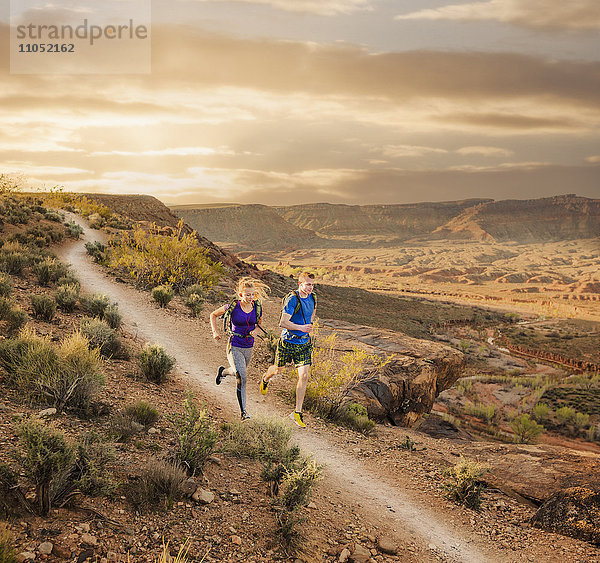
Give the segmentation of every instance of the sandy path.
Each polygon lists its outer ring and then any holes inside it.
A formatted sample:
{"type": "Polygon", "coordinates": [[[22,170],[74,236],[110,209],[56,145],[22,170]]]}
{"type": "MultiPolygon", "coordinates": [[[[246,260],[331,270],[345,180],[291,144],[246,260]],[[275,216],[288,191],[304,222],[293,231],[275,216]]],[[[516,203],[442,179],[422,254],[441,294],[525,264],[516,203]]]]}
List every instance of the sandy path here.
{"type": "MultiPolygon", "coordinates": [[[[355,458],[324,436],[294,427],[294,438],[306,452],[312,452],[317,462],[325,465],[325,487],[341,492],[343,498],[357,505],[365,516],[391,532],[400,546],[413,542],[434,560],[442,559],[465,562],[487,562],[505,560],[498,552],[478,538],[465,536],[465,532],[451,528],[434,510],[402,490],[402,484],[391,482],[377,472],[377,468],[355,458]]],[[[104,239],[103,233],[89,229],[79,217],[70,216],[85,228],[85,233],[80,241],[63,246],[58,252],[63,261],[70,263],[76,272],[84,291],[90,293],[104,293],[117,303],[125,321],[125,329],[148,341],[160,343],[169,354],[177,358],[177,369],[186,374],[200,390],[234,419],[238,416],[237,400],[229,385],[215,386],[214,377],[221,354],[201,332],[198,322],[190,318],[177,317],[155,306],[148,293],[140,292],[107,276],[101,267],[93,263],[84,247],[84,242],[104,239]]],[[[288,413],[260,395],[251,384],[248,390],[248,401],[252,406],[252,413],[267,416],[275,414],[284,416],[288,413]]]]}

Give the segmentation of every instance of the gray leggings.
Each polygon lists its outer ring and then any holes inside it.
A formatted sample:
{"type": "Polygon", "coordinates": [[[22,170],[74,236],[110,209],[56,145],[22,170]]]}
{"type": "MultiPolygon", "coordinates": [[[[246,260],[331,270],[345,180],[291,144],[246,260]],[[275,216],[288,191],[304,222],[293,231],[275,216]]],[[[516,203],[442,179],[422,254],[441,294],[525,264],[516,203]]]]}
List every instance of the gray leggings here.
{"type": "Polygon", "coordinates": [[[246,412],[246,392],[247,368],[251,359],[253,348],[242,348],[229,345],[227,355],[230,366],[223,371],[223,375],[236,375],[237,387],[237,396],[241,412],[246,412]]]}

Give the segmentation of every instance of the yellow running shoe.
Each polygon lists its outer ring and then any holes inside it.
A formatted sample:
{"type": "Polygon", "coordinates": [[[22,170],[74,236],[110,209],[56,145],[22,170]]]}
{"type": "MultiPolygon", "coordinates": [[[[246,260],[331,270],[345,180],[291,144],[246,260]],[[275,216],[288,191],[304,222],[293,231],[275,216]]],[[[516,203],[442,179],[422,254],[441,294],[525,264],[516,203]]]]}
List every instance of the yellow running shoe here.
{"type": "Polygon", "coordinates": [[[261,378],[260,388],[260,392],[262,395],[266,395],[267,393],[269,382],[264,380],[264,378],[261,378]]]}
{"type": "Polygon", "coordinates": [[[303,420],[303,414],[304,413],[295,411],[291,413],[290,413],[289,417],[301,428],[306,428],[306,425],[303,420]]]}

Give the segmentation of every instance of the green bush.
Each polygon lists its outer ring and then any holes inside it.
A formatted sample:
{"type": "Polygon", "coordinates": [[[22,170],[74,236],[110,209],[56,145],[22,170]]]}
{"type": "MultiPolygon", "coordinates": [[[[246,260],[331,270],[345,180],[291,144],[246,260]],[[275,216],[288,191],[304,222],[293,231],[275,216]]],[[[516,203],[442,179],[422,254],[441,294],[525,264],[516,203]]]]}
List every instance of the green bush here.
{"type": "Polygon", "coordinates": [[[90,318],[88,317],[81,320],[81,333],[88,339],[90,348],[98,348],[102,356],[109,358],[116,356],[121,351],[121,342],[115,330],[109,327],[105,321],[97,318],[90,318]]]}
{"type": "Polygon", "coordinates": [[[8,528],[8,525],[4,522],[0,522],[0,561],[3,563],[16,563],[20,560],[17,557],[17,553],[13,546],[13,539],[8,528]]]}
{"type": "Polygon", "coordinates": [[[246,423],[237,422],[225,425],[222,440],[221,450],[230,455],[248,457],[261,460],[283,457],[288,449],[288,444],[291,437],[291,430],[283,421],[277,418],[253,418],[246,423]]]}
{"type": "Polygon", "coordinates": [[[87,433],[77,445],[76,460],[76,466],[78,471],[75,477],[75,484],[77,488],[87,495],[92,496],[110,496],[115,492],[117,484],[108,466],[115,460],[115,451],[113,447],[103,441],[99,435],[94,433],[87,433]]]}
{"type": "Polygon", "coordinates": [[[27,477],[34,483],[36,492],[36,503],[40,515],[46,516],[51,508],[56,492],[60,489],[61,481],[65,478],[67,470],[72,464],[74,456],[73,448],[67,444],[62,433],[45,426],[41,422],[34,420],[27,420],[19,427],[18,432],[21,443],[25,453],[22,459],[22,464],[27,477]]]}
{"type": "Polygon", "coordinates": [[[174,236],[166,236],[151,234],[139,228],[134,229],[133,233],[125,233],[118,239],[111,242],[110,257],[110,266],[121,270],[136,280],[137,284],[146,287],[153,287],[167,283],[178,291],[194,283],[199,283],[205,288],[209,288],[217,282],[224,271],[223,266],[212,261],[207,254],[207,250],[200,245],[195,233],[182,234],[183,221],[181,221],[174,236]]]}
{"type": "Polygon", "coordinates": [[[109,327],[116,330],[119,329],[122,323],[122,316],[119,311],[116,303],[105,308],[103,319],[108,323],[109,327]]]}
{"type": "Polygon", "coordinates": [[[161,346],[157,344],[151,345],[147,343],[143,348],[138,358],[138,365],[141,371],[142,376],[149,381],[160,384],[165,382],[169,373],[175,365],[175,359],[167,354],[161,346]]]}
{"type": "Polygon", "coordinates": [[[176,465],[165,461],[150,460],[143,469],[138,479],[131,485],[129,497],[137,507],[162,505],[169,508],[174,502],[183,496],[182,490],[182,486],[187,477],[186,473],[183,469],[176,465]]]}
{"type": "Polygon", "coordinates": [[[514,419],[510,424],[512,429],[516,435],[516,441],[519,443],[532,443],[546,430],[543,426],[532,420],[528,414],[525,413],[514,419]]]}
{"type": "Polygon", "coordinates": [[[115,414],[110,418],[109,425],[109,434],[114,437],[118,441],[123,442],[127,442],[135,435],[139,433],[144,429],[143,425],[135,420],[130,412],[125,410],[115,414]]]}
{"type": "Polygon", "coordinates": [[[481,506],[481,495],[486,485],[481,480],[482,475],[489,471],[489,467],[485,464],[461,457],[459,461],[452,467],[448,468],[445,473],[449,479],[444,486],[447,492],[449,498],[459,504],[475,510],[479,510],[481,506]]]}
{"type": "Polygon", "coordinates": [[[7,335],[12,335],[21,329],[26,323],[28,318],[26,312],[21,309],[20,306],[16,305],[11,301],[4,297],[0,297],[0,327],[3,327],[3,332],[7,335]]]}
{"type": "Polygon", "coordinates": [[[79,281],[71,271],[68,271],[65,276],[59,278],[56,283],[57,286],[66,285],[72,285],[76,287],[77,291],[77,295],[79,295],[80,287],[81,285],[79,281]]]}
{"type": "Polygon", "coordinates": [[[545,403],[537,403],[533,409],[533,416],[536,421],[541,422],[545,420],[549,417],[550,411],[550,407],[545,403]]]}
{"type": "Polygon", "coordinates": [[[80,297],[80,302],[84,311],[89,315],[101,319],[103,318],[105,310],[111,304],[108,295],[98,293],[91,296],[84,296],[80,297]]]}
{"type": "Polygon", "coordinates": [[[57,304],[53,297],[45,295],[34,295],[30,295],[30,299],[34,314],[34,317],[48,321],[51,321],[55,316],[57,304]]]}
{"type": "Polygon", "coordinates": [[[65,226],[70,237],[75,239],[79,239],[81,235],[84,231],[82,227],[80,225],[73,221],[65,223],[65,226]]]}
{"type": "Polygon", "coordinates": [[[42,286],[47,286],[51,282],[55,282],[61,277],[65,276],[67,272],[67,267],[55,258],[47,257],[33,265],[33,269],[38,278],[39,282],[42,286]]]}
{"type": "Polygon", "coordinates": [[[94,242],[86,242],[84,245],[88,254],[94,258],[94,262],[101,264],[105,264],[107,259],[106,252],[106,246],[98,241],[94,242]]]}
{"type": "Polygon", "coordinates": [[[493,404],[487,405],[480,403],[474,404],[468,403],[466,407],[466,412],[471,415],[489,424],[494,421],[496,416],[495,407],[493,404]]]}
{"type": "Polygon", "coordinates": [[[206,411],[198,408],[192,395],[188,393],[184,403],[184,412],[167,417],[174,427],[177,441],[175,456],[177,463],[187,468],[192,475],[201,470],[214,449],[218,435],[214,429],[206,411]]]}
{"type": "Polygon", "coordinates": [[[79,287],[74,284],[64,284],[58,286],[54,295],[56,303],[60,309],[66,312],[72,312],[75,308],[79,294],[79,287]]]}
{"type": "Polygon", "coordinates": [[[0,273],[0,297],[7,297],[11,294],[13,287],[12,279],[10,275],[4,273],[0,273]]]}
{"type": "Polygon", "coordinates": [[[577,429],[582,429],[586,428],[589,424],[590,419],[590,415],[578,412],[576,412],[574,419],[574,423],[577,429]]]}
{"type": "Polygon", "coordinates": [[[134,404],[126,407],[125,412],[132,419],[146,428],[150,427],[156,423],[159,418],[159,411],[154,407],[145,401],[139,401],[134,404]]]}
{"type": "Polygon", "coordinates": [[[21,276],[25,268],[32,264],[33,259],[33,255],[30,249],[17,242],[5,242],[0,249],[0,271],[13,275],[21,276]]]}
{"type": "Polygon", "coordinates": [[[415,446],[415,442],[409,437],[411,436],[406,435],[405,440],[402,442],[398,444],[398,448],[403,450],[410,451],[414,451],[416,450],[415,446]]]}
{"type": "Polygon", "coordinates": [[[45,213],[45,218],[50,221],[61,223],[64,221],[64,216],[56,211],[48,210],[45,213]]]}
{"type": "Polygon", "coordinates": [[[161,285],[152,289],[152,296],[155,301],[162,307],[167,307],[168,303],[172,300],[174,296],[174,292],[172,287],[168,285],[161,285]]]}
{"type": "Polygon", "coordinates": [[[184,302],[185,306],[189,309],[191,314],[195,317],[199,317],[203,309],[204,304],[204,300],[199,294],[193,293],[184,298],[184,302]]]}
{"type": "Polygon", "coordinates": [[[561,424],[567,424],[573,422],[575,419],[576,413],[575,409],[567,406],[560,408],[555,411],[556,416],[561,424]]]}
{"type": "Polygon", "coordinates": [[[336,421],[337,422],[347,427],[366,435],[370,434],[375,427],[376,423],[368,417],[367,409],[361,404],[351,402],[343,404],[339,409],[336,421]]]}
{"type": "MultiPolygon", "coordinates": [[[[18,483],[17,475],[10,466],[4,463],[0,462],[0,519],[8,519],[19,515],[22,508],[21,504],[15,494],[18,483]]],[[[0,548],[0,554],[2,553],[0,548]]],[[[3,561],[1,557],[0,561],[3,561]]]]}
{"type": "Polygon", "coordinates": [[[199,284],[194,284],[184,288],[180,292],[181,296],[185,298],[191,296],[189,295],[195,294],[199,296],[204,300],[206,299],[206,288],[199,284]]]}

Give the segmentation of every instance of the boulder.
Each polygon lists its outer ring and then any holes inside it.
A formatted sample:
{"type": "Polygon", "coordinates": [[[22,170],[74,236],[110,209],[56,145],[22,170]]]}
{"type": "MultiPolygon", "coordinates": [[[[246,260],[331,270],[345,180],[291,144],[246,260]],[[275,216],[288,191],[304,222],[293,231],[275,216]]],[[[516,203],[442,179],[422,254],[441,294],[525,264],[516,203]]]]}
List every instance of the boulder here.
{"type": "Polygon", "coordinates": [[[568,488],[555,493],[542,504],[532,519],[532,524],[537,527],[548,531],[561,534],[600,545],[600,488],[594,488],[586,486],[568,488]]]}
{"type": "Polygon", "coordinates": [[[457,350],[436,342],[414,338],[386,330],[357,325],[341,321],[326,321],[321,321],[325,335],[330,330],[336,334],[340,349],[351,349],[357,345],[369,353],[381,356],[392,356],[392,360],[382,367],[366,367],[358,385],[350,394],[351,400],[365,406],[370,418],[377,421],[388,421],[401,426],[411,426],[425,414],[430,412],[437,396],[456,382],[461,375],[464,362],[464,355],[457,350]]]}

